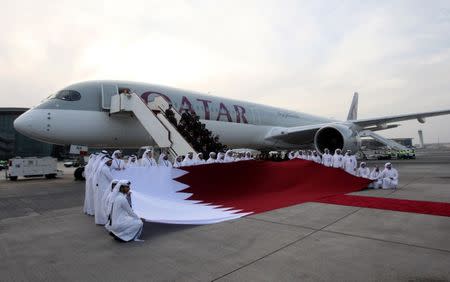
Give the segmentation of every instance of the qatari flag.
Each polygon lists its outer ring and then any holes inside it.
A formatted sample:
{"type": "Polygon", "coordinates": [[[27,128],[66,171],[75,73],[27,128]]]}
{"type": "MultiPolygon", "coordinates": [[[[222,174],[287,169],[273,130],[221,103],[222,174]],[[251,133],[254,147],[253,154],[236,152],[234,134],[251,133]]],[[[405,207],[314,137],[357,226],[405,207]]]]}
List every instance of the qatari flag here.
{"type": "Polygon", "coordinates": [[[231,163],[202,165],[175,169],[162,167],[142,168],[131,168],[115,173],[115,177],[121,179],[127,179],[131,181],[133,208],[138,215],[148,221],[155,222],[179,224],[209,224],[239,218],[246,215],[262,212],[297,204],[318,200],[322,198],[361,190],[369,184],[370,180],[353,176],[340,169],[330,168],[308,161],[298,159],[284,162],[254,161],[243,161],[231,163]]]}

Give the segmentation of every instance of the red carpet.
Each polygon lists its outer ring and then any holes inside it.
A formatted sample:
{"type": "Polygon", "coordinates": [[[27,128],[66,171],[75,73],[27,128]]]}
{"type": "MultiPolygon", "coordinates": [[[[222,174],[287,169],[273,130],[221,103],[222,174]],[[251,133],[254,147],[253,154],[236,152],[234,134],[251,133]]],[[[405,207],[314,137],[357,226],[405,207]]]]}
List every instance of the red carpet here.
{"type": "Polygon", "coordinates": [[[244,161],[233,163],[196,166],[182,168],[189,172],[175,180],[185,183],[191,187],[180,192],[194,193],[188,200],[200,200],[204,202],[242,210],[246,212],[258,213],[301,203],[315,201],[324,197],[343,194],[361,190],[369,184],[369,180],[353,176],[339,169],[328,168],[309,161],[297,160],[282,162],[254,161],[244,161]]]}
{"type": "Polygon", "coordinates": [[[362,207],[395,211],[417,213],[444,216],[450,217],[450,203],[420,201],[397,199],[376,197],[372,197],[351,195],[336,195],[317,200],[314,202],[351,206],[362,207]]]}

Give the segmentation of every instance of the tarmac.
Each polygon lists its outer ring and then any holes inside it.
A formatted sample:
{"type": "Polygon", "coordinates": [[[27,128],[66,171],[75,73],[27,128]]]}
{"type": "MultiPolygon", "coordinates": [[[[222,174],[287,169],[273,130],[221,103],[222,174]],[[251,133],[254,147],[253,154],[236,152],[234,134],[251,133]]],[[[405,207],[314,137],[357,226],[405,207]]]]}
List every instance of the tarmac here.
{"type": "MultiPolygon", "coordinates": [[[[102,227],[94,225],[93,218],[83,214],[84,183],[74,181],[70,171],[66,171],[65,177],[53,180],[37,179],[22,179],[16,182],[0,179],[0,281],[263,281],[450,281],[450,218],[446,217],[316,203],[305,203],[218,224],[198,226],[185,226],[145,223],[143,238],[146,242],[120,243],[113,240],[102,227]]],[[[353,194],[383,197],[444,202],[450,202],[450,149],[418,151],[416,160],[404,160],[392,161],[400,174],[400,184],[398,190],[365,190],[353,194]]],[[[371,161],[369,167],[381,161],[371,161]]]]}

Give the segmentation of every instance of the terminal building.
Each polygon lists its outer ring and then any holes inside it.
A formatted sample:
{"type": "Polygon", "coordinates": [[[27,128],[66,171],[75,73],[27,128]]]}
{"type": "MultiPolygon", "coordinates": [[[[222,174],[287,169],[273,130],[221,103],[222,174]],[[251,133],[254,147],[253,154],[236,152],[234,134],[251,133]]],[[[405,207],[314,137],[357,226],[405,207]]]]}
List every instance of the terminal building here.
{"type": "Polygon", "coordinates": [[[33,157],[31,156],[40,157],[48,156],[61,157],[62,152],[65,152],[65,147],[61,146],[53,145],[37,141],[29,138],[21,134],[15,130],[13,124],[15,119],[29,109],[27,108],[0,108],[0,160],[5,160],[16,156],[25,157],[33,157]]]}

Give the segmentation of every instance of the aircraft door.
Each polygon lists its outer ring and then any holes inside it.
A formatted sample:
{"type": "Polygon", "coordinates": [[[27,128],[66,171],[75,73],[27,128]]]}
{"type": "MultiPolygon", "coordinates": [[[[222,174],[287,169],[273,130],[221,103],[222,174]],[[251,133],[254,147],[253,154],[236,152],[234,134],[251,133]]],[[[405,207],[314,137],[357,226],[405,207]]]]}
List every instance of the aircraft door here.
{"type": "Polygon", "coordinates": [[[101,88],[102,92],[102,108],[105,109],[109,110],[111,105],[111,97],[115,95],[118,95],[118,88],[117,84],[109,83],[103,83],[101,88]]]}

